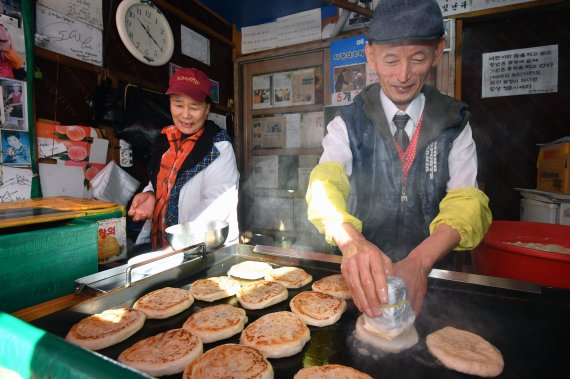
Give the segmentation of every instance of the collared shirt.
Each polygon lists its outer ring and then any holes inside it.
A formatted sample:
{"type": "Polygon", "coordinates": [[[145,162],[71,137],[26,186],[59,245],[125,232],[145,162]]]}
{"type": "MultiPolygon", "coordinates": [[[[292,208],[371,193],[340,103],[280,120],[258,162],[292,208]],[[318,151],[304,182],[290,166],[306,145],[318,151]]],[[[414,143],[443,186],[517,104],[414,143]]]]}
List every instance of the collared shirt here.
{"type": "MultiPolygon", "coordinates": [[[[472,134],[469,122],[454,141],[448,160],[449,164],[450,179],[447,184],[447,191],[472,186],[477,187],[477,163],[476,146],[472,134]]],[[[349,178],[352,173],[352,157],[345,123],[340,116],[336,116],[327,126],[328,133],[324,138],[322,143],[324,150],[319,163],[334,161],[342,164],[349,178]]],[[[411,139],[415,131],[425,105],[425,96],[421,93],[407,106],[406,113],[411,117],[404,129],[411,139]]],[[[380,97],[392,135],[398,130],[392,120],[394,115],[400,110],[381,90],[380,97]]]]}

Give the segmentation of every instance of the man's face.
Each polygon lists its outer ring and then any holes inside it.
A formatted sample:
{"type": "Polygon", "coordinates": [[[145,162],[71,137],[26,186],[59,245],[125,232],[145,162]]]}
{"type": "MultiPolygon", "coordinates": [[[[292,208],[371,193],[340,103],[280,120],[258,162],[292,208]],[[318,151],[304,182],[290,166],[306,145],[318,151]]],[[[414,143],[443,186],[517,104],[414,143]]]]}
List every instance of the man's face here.
{"type": "Polygon", "coordinates": [[[205,102],[200,103],[188,96],[180,94],[172,94],[170,100],[170,108],[175,127],[184,134],[194,134],[203,128],[209,112],[210,105],[205,102]]]}
{"type": "Polygon", "coordinates": [[[380,84],[384,92],[401,110],[405,110],[410,103],[419,93],[426,81],[431,68],[437,66],[441,57],[445,41],[443,39],[438,41],[422,42],[401,42],[383,45],[367,44],[365,50],[368,64],[374,67],[380,84]]]}

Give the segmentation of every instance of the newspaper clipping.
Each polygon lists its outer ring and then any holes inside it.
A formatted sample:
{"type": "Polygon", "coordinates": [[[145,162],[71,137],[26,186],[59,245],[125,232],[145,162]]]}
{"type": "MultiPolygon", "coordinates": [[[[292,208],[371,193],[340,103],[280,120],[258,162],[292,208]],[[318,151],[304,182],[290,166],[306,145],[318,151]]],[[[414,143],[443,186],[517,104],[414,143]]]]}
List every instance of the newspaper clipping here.
{"type": "Polygon", "coordinates": [[[277,116],[273,117],[259,117],[253,118],[253,149],[276,148],[281,148],[285,146],[286,126],[286,119],[282,116],[277,116]]]}
{"type": "Polygon", "coordinates": [[[292,72],[292,78],[293,104],[295,105],[314,104],[315,100],[315,71],[313,67],[308,69],[300,70],[292,72]]]}

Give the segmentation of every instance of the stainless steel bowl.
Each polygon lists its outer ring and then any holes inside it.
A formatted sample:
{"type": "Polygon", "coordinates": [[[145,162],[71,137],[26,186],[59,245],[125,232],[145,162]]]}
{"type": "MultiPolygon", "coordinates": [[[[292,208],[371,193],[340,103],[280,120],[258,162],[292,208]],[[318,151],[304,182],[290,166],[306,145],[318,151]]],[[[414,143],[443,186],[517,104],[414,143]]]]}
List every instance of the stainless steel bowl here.
{"type": "Polygon", "coordinates": [[[221,220],[217,220],[205,223],[188,222],[171,226],[165,229],[167,240],[173,249],[180,249],[204,242],[207,252],[211,252],[216,250],[223,246],[227,238],[229,230],[229,223],[221,220]]]}

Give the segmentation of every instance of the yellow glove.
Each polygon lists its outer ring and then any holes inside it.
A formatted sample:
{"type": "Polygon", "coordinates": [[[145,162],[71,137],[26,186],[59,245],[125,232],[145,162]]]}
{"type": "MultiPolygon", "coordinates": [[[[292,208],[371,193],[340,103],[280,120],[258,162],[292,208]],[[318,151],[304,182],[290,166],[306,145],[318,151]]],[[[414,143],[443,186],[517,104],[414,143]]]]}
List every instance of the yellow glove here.
{"type": "Polygon", "coordinates": [[[468,187],[449,191],[440,204],[440,212],[430,224],[430,233],[433,233],[438,224],[446,224],[458,232],[461,236],[461,240],[458,246],[453,250],[460,251],[473,249],[479,244],[487,232],[492,220],[492,215],[488,205],[489,198],[481,191],[474,187],[468,187]]]}
{"type": "Polygon", "coordinates": [[[350,189],[349,182],[344,167],[339,162],[324,162],[316,166],[312,171],[310,176],[308,190],[306,196],[306,200],[308,204],[308,219],[318,230],[321,234],[325,234],[325,239],[329,244],[336,245],[332,237],[332,232],[345,222],[351,223],[358,231],[362,231],[362,222],[347,212],[346,204],[350,189]]]}

